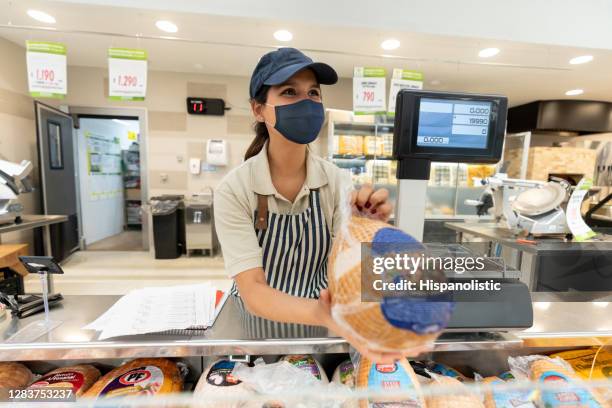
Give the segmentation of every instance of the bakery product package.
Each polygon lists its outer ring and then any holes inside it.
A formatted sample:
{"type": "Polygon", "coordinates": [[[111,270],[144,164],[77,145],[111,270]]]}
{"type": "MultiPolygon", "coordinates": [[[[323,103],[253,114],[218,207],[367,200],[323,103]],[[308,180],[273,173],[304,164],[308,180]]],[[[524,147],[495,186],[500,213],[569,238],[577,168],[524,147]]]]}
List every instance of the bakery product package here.
{"type": "Polygon", "coordinates": [[[476,380],[484,384],[490,385],[490,388],[484,389],[484,402],[485,408],[536,408],[535,401],[535,393],[530,389],[506,389],[507,381],[514,381],[514,379],[509,379],[506,381],[499,377],[495,376],[480,378],[476,380]]]}
{"type": "Polygon", "coordinates": [[[159,394],[176,393],[183,391],[183,379],[179,368],[177,364],[169,359],[161,358],[140,358],[128,362],[112,370],[101,378],[87,391],[82,396],[89,398],[99,398],[122,397],[145,395],[150,396],[159,394]]]}
{"type": "Polygon", "coordinates": [[[526,376],[531,380],[545,385],[540,392],[538,404],[548,408],[576,407],[595,408],[609,408],[610,404],[602,394],[583,380],[576,374],[570,364],[558,357],[554,358],[540,355],[509,357],[508,361],[511,368],[516,377],[526,376]]]}
{"type": "Polygon", "coordinates": [[[426,408],[484,408],[484,404],[480,395],[474,393],[466,386],[457,379],[452,377],[444,376],[431,373],[432,381],[428,387],[428,392],[426,398],[426,408]]]}
{"type": "Polygon", "coordinates": [[[407,360],[399,360],[392,364],[376,364],[367,359],[360,359],[357,364],[356,385],[357,388],[365,388],[376,395],[367,400],[362,398],[359,402],[359,407],[362,408],[390,406],[397,406],[415,408],[425,408],[426,406],[421,391],[419,381],[412,368],[407,360]],[[406,395],[389,397],[384,396],[385,391],[406,393],[406,395]]]}
{"type": "Polygon", "coordinates": [[[328,384],[329,380],[322,365],[311,355],[303,355],[297,354],[295,355],[287,355],[282,357],[279,361],[286,361],[290,363],[296,367],[301,369],[312,374],[316,378],[328,384]]]}
{"type": "MultiPolygon", "coordinates": [[[[402,250],[416,251],[416,256],[425,249],[422,244],[406,233],[383,222],[365,217],[353,215],[343,222],[334,240],[329,258],[328,271],[329,288],[332,304],[331,310],[333,318],[338,324],[351,331],[353,335],[368,343],[372,349],[394,352],[412,350],[425,347],[432,344],[449,322],[454,305],[446,295],[400,291],[392,294],[378,293],[368,279],[374,279],[373,271],[362,271],[362,257],[374,257],[391,256],[402,250]],[[363,301],[362,289],[368,291],[367,295],[377,296],[378,301],[363,301]],[[367,250],[371,252],[361,254],[367,250]]],[[[422,279],[428,271],[421,270],[415,274],[408,274],[407,279],[422,279]]],[[[382,278],[395,281],[405,276],[393,274],[382,278]]]]}
{"type": "Polygon", "coordinates": [[[0,398],[4,400],[8,397],[8,389],[24,388],[32,381],[33,375],[29,368],[23,364],[16,362],[0,362],[0,398]]]}
{"type": "Polygon", "coordinates": [[[76,396],[79,397],[86,391],[99,379],[101,374],[99,370],[92,365],[86,364],[63,367],[55,369],[44,375],[32,383],[28,388],[34,389],[37,388],[71,388],[76,396]]]}
{"type": "Polygon", "coordinates": [[[426,377],[430,379],[432,377],[427,373],[430,372],[441,375],[455,378],[462,382],[466,382],[470,379],[457,370],[447,365],[437,362],[430,360],[410,360],[410,363],[416,374],[420,376],[426,377]]]}
{"type": "Polygon", "coordinates": [[[237,364],[243,364],[224,359],[218,359],[208,365],[200,377],[194,391],[194,395],[197,401],[197,407],[234,408],[252,408],[261,407],[261,403],[258,404],[248,400],[254,395],[254,391],[241,381],[233,376],[232,373],[237,364]]]}

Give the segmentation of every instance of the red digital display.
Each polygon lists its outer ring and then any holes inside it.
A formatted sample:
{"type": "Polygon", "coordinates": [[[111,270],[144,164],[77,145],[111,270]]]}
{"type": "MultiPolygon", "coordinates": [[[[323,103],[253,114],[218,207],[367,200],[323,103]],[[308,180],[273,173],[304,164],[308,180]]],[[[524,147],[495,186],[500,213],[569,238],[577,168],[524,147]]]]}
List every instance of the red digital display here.
{"type": "Polygon", "coordinates": [[[187,110],[189,114],[202,115],[223,115],[226,109],[225,106],[225,102],[221,99],[208,98],[194,97],[187,97],[187,110]]]}

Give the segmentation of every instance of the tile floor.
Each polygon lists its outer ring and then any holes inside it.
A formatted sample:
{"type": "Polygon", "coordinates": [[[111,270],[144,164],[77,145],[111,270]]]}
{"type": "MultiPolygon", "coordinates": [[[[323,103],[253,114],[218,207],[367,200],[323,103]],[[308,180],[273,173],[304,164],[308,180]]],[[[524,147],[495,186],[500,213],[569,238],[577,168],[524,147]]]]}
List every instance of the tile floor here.
{"type": "MultiPolygon", "coordinates": [[[[78,251],[62,264],[65,274],[54,277],[55,291],[65,295],[78,294],[124,294],[133,289],[151,286],[162,286],[197,283],[207,280],[212,282],[221,289],[228,289],[231,285],[231,280],[227,278],[221,256],[213,257],[194,256],[168,260],[159,260],[154,258],[153,254],[145,251],[78,251]]],[[[26,280],[26,292],[40,292],[40,284],[38,278],[33,276],[26,280]]]]}

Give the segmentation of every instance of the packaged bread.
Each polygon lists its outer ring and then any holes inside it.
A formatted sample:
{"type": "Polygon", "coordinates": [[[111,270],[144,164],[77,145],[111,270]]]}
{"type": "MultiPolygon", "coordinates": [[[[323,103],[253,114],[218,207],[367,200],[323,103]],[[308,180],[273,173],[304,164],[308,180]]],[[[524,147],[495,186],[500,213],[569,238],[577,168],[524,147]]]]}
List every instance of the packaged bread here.
{"type": "Polygon", "coordinates": [[[351,388],[355,388],[355,370],[354,365],[349,358],[338,365],[333,374],[332,378],[332,382],[339,384],[345,385],[351,388]]]}
{"type": "Polygon", "coordinates": [[[487,377],[480,380],[485,384],[491,384],[491,389],[485,391],[484,396],[485,397],[484,402],[485,408],[536,408],[533,398],[534,394],[529,390],[504,390],[503,387],[507,382],[498,377],[487,377]]]}
{"type": "MultiPolygon", "coordinates": [[[[381,300],[377,302],[362,302],[362,282],[361,257],[362,243],[371,243],[371,254],[366,256],[377,256],[380,249],[386,256],[389,242],[401,251],[406,248],[414,248],[421,255],[424,247],[408,234],[383,222],[354,215],[342,225],[335,239],[329,256],[328,271],[329,290],[332,302],[331,313],[337,323],[353,332],[354,336],[367,343],[373,348],[383,351],[408,351],[425,347],[433,342],[447,325],[452,313],[453,303],[428,296],[383,296],[379,293],[373,293],[381,300]]],[[[368,271],[364,271],[365,279],[373,279],[364,283],[364,289],[372,291],[368,295],[374,292],[372,283],[376,275],[368,271]]],[[[406,272],[406,279],[422,278],[422,275],[406,272]]]]}
{"type": "Polygon", "coordinates": [[[328,384],[329,380],[322,366],[315,358],[310,355],[298,355],[287,355],[281,358],[280,361],[286,361],[290,363],[296,367],[301,369],[312,374],[316,378],[328,384]]]}
{"type": "Polygon", "coordinates": [[[432,380],[429,391],[426,397],[426,404],[427,408],[484,408],[484,404],[479,396],[471,392],[465,385],[455,378],[451,377],[443,376],[432,374],[432,380]],[[436,390],[436,387],[444,387],[444,389],[436,390]]]}
{"type": "Polygon", "coordinates": [[[359,404],[360,408],[391,406],[396,406],[416,408],[423,408],[426,406],[421,393],[419,382],[415,374],[407,360],[400,360],[392,364],[376,364],[367,359],[363,358],[359,362],[357,370],[356,381],[356,388],[366,388],[375,393],[382,393],[386,390],[397,392],[404,391],[410,394],[409,396],[395,397],[379,397],[373,398],[369,401],[364,400],[360,400],[359,404]]]}
{"type": "Polygon", "coordinates": [[[367,155],[371,155],[382,156],[383,152],[383,144],[381,138],[374,136],[365,136],[363,139],[363,152],[367,155]]]}
{"type": "Polygon", "coordinates": [[[557,358],[553,359],[549,357],[536,355],[531,356],[515,357],[509,357],[508,361],[513,371],[521,373],[527,373],[529,378],[533,381],[541,382],[545,385],[550,385],[550,387],[545,387],[541,390],[539,405],[549,408],[577,407],[594,408],[609,408],[611,405],[604,401],[603,397],[596,392],[591,392],[569,365],[561,359],[557,358]]]}
{"type": "Polygon", "coordinates": [[[0,399],[4,399],[8,398],[8,389],[24,388],[32,381],[33,375],[29,368],[20,363],[14,362],[0,362],[0,399]]]}
{"type": "Polygon", "coordinates": [[[162,358],[141,358],[133,360],[118,367],[109,372],[96,382],[90,389],[83,394],[84,397],[95,398],[125,397],[129,396],[167,394],[168,393],[181,392],[183,387],[183,380],[179,368],[176,363],[170,360],[162,358]]]}
{"type": "Polygon", "coordinates": [[[100,377],[100,371],[92,365],[85,364],[77,365],[58,368],[49,372],[31,384],[28,388],[71,388],[76,396],[79,397],[93,385],[100,377]]]}
{"type": "Polygon", "coordinates": [[[343,155],[363,155],[363,136],[346,135],[338,136],[338,154],[343,155]]]}
{"type": "Polygon", "coordinates": [[[234,408],[250,408],[261,407],[261,403],[257,404],[248,400],[255,393],[241,381],[234,377],[232,373],[237,363],[226,359],[220,359],[212,363],[205,369],[198,382],[195,388],[194,393],[201,402],[197,407],[234,408]],[[229,395],[233,397],[232,401],[215,400],[219,397],[225,397],[229,395]]]}
{"type": "Polygon", "coordinates": [[[409,362],[413,368],[418,375],[422,375],[430,378],[427,372],[430,372],[441,375],[455,378],[460,381],[463,382],[469,381],[469,379],[461,373],[453,368],[441,363],[429,360],[415,360],[409,362]]]}
{"type": "Polygon", "coordinates": [[[604,349],[600,349],[596,347],[584,349],[570,350],[561,352],[550,355],[551,358],[557,357],[561,358],[571,365],[577,375],[584,379],[600,380],[607,379],[612,379],[612,351],[604,349]]]}

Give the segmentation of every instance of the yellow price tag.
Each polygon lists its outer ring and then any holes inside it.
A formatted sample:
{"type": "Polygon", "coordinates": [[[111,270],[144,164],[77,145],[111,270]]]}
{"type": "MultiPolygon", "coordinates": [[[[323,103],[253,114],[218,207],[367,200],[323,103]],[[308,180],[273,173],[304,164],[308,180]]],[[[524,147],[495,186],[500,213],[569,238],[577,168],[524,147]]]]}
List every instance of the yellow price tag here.
{"type": "Polygon", "coordinates": [[[135,141],[137,140],[137,133],[132,131],[128,131],[128,140],[135,141]]]}

